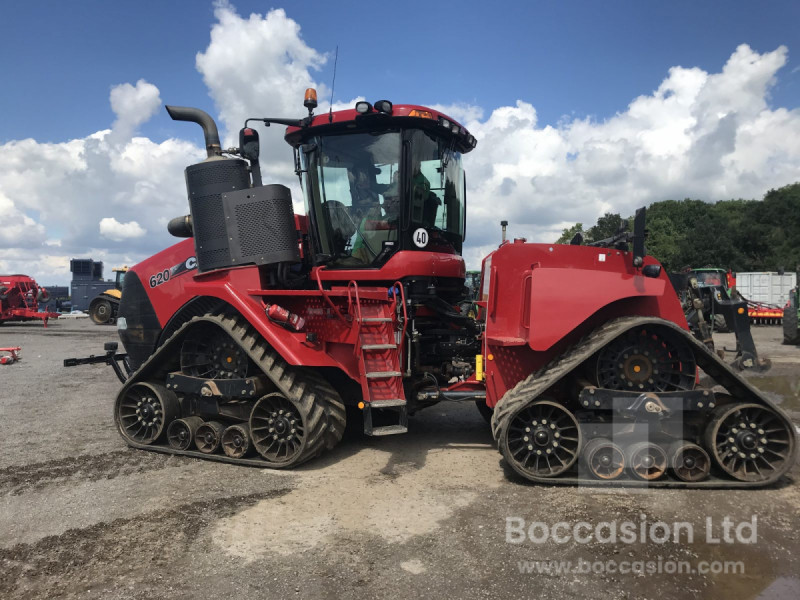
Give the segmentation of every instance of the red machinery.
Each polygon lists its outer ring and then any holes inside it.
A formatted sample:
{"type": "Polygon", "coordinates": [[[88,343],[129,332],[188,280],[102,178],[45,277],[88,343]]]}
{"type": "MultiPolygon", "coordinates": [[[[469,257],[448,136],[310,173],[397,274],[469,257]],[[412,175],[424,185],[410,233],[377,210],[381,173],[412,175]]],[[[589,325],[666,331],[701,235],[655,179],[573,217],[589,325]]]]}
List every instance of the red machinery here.
{"type": "Polygon", "coordinates": [[[21,351],[21,347],[4,347],[0,349],[0,365],[7,365],[12,364],[20,359],[19,352],[21,351]]]}
{"type": "MultiPolygon", "coordinates": [[[[753,325],[781,325],[785,311],[779,306],[772,304],[761,302],[752,301],[744,298],[737,290],[738,295],[747,302],[747,310],[749,319],[753,325]]],[[[736,274],[729,269],[726,276],[727,284],[729,290],[736,288],[736,274]]]]}
{"type": "Polygon", "coordinates": [[[550,483],[620,482],[633,485],[760,486],[776,481],[795,462],[795,430],[787,416],[689,333],[683,312],[666,274],[644,248],[644,210],[637,212],[633,234],[623,232],[594,246],[505,243],[483,260],[479,320],[457,309],[468,296],[461,250],[465,235],[466,187],[461,157],[477,145],[474,136],[448,116],[427,107],[360,102],[352,109],[314,116],[315,96],[308,95],[306,119],[249,119],[240,133],[240,146],[223,152],[212,117],[194,108],[166,107],[172,117],[202,125],[209,159],[185,169],[191,214],[172,220],[169,232],[186,239],[133,267],[125,279],[117,326],[126,354],[109,345],[104,356],[65,360],[66,366],[92,362],[112,363],[123,383],[113,408],[119,433],[132,447],[272,468],[293,467],[333,447],[341,439],[347,419],[362,419],[366,435],[400,434],[408,430],[408,416],[445,399],[475,402],[488,419],[505,460],[526,479],[550,483]],[[294,215],[288,187],[262,184],[258,158],[258,136],[250,121],[287,125],[285,139],[293,148],[308,215],[294,215]],[[698,367],[726,391],[697,386],[698,367]]]}
{"type": "Polygon", "coordinates": [[[14,275],[0,275],[0,325],[7,321],[27,321],[41,319],[46,328],[48,319],[60,317],[58,312],[39,312],[38,307],[39,303],[47,303],[51,297],[45,288],[41,287],[29,276],[16,274],[14,275]]]}
{"type": "Polygon", "coordinates": [[[748,301],[748,315],[754,325],[781,325],[784,314],[784,309],[777,306],[764,303],[748,301]]]}

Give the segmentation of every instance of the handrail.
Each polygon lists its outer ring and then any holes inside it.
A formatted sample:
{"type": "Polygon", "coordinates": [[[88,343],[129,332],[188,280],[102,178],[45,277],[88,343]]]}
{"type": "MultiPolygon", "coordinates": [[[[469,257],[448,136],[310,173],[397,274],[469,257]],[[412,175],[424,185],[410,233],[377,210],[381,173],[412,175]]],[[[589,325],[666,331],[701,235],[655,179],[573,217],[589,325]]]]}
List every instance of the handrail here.
{"type": "Polygon", "coordinates": [[[323,288],[320,276],[320,271],[325,267],[318,267],[316,271],[316,278],[318,285],[319,290],[325,300],[329,305],[339,319],[344,323],[349,325],[347,320],[340,312],[337,306],[332,302],[323,288]]]}
{"type": "MultiPolygon", "coordinates": [[[[408,322],[406,303],[404,288],[401,282],[397,281],[393,285],[393,287],[399,287],[403,310],[403,314],[404,318],[403,323],[403,328],[402,332],[401,339],[405,338],[408,322]]],[[[396,301],[396,293],[395,295],[395,303],[396,301]]]]}
{"type": "Polygon", "coordinates": [[[351,288],[355,291],[356,317],[357,327],[356,336],[359,341],[354,347],[354,352],[356,355],[361,348],[360,335],[362,324],[362,316],[360,299],[357,282],[354,280],[350,280],[347,287],[348,297],[348,309],[352,314],[352,305],[351,288]]]}
{"type": "Polygon", "coordinates": [[[357,318],[359,323],[361,322],[362,318],[360,298],[359,294],[358,285],[355,280],[351,280],[348,284],[347,291],[348,289],[348,310],[352,306],[351,287],[355,290],[355,294],[357,310],[357,318]]]}

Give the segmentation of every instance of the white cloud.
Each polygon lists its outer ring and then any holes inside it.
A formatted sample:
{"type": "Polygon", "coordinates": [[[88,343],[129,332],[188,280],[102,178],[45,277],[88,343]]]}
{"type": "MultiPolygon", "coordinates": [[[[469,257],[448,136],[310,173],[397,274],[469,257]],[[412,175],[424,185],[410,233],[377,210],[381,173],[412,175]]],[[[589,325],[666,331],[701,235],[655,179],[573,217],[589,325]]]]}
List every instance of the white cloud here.
{"type": "MultiPolygon", "coordinates": [[[[489,222],[484,229],[473,227],[473,241],[498,239],[500,218],[509,219],[512,233],[538,241],[553,241],[562,228],[578,220],[591,225],[605,210],[631,215],[636,207],[663,199],[691,197],[715,201],[734,197],[759,198],[769,189],[800,180],[800,111],[769,107],[769,89],[775,84],[777,71],[786,64],[787,49],[783,47],[760,55],[745,44],[737,48],[719,74],[695,68],[673,67],[657,90],[634,99],[625,110],[602,122],[586,119],[565,120],[554,127],[538,125],[534,106],[524,102],[494,110],[486,120],[474,119],[466,124],[479,141],[477,149],[464,159],[469,169],[471,223],[489,222]]],[[[489,244],[473,256],[482,255],[489,244]]]]}
{"type": "Polygon", "coordinates": [[[128,83],[117,85],[112,88],[110,94],[110,101],[111,107],[117,118],[112,127],[112,131],[108,141],[115,145],[123,142],[127,142],[139,126],[151,118],[159,108],[161,101],[158,88],[141,78],[134,87],[128,83]]]}
{"type": "Polygon", "coordinates": [[[131,221],[127,223],[121,223],[112,217],[102,218],[99,224],[99,231],[102,236],[114,241],[123,241],[131,239],[143,237],[147,232],[135,221],[131,221]]]}
{"type": "Polygon", "coordinates": [[[45,227],[18,209],[13,201],[0,191],[0,227],[0,247],[37,248],[43,244],[45,233],[45,227]]]}
{"type": "MultiPolygon", "coordinates": [[[[311,72],[319,69],[327,60],[326,56],[307,45],[300,35],[300,26],[286,15],[284,9],[275,9],[265,15],[251,14],[248,19],[238,15],[233,6],[226,2],[218,2],[214,13],[218,22],[211,28],[211,42],[205,51],[197,54],[196,65],[219,109],[219,122],[228,130],[230,143],[246,118],[256,116],[302,117],[305,110],[302,101],[305,89],[311,87],[317,89],[319,100],[327,99],[328,87],[313,80],[311,72]]],[[[273,145],[281,151],[274,154],[285,159],[285,144],[281,141],[273,145]]],[[[275,131],[284,129],[276,126],[275,131]]]]}
{"type": "MultiPolygon", "coordinates": [[[[630,214],[638,206],[662,199],[692,197],[713,200],[734,197],[759,198],[768,190],[800,179],[800,111],[770,106],[770,91],[787,59],[786,47],[759,54],[746,45],[736,48],[720,72],[711,73],[692,66],[671,67],[656,90],[638,96],[607,120],[565,118],[554,126],[539,123],[536,108],[528,98],[490,111],[446,97],[438,107],[469,128],[479,141],[476,150],[466,155],[469,209],[465,255],[471,268],[500,240],[500,219],[510,220],[510,237],[523,236],[533,241],[551,241],[576,220],[590,225],[604,210],[630,214]]],[[[53,145],[26,138],[0,145],[0,270],[27,272],[49,284],[69,281],[68,258],[90,256],[109,265],[132,264],[176,241],[166,233],[166,221],[188,210],[182,169],[205,156],[197,127],[187,125],[186,134],[159,143],[137,135],[137,129],[153,115],[161,103],[159,90],[145,79],[112,87],[109,99],[116,116],[114,124],[100,123],[83,138],[53,145]]],[[[218,121],[226,146],[232,143],[246,116],[303,116],[303,90],[313,86],[319,91],[320,112],[326,111],[330,90],[314,77],[329,57],[302,38],[300,26],[281,9],[241,17],[230,3],[217,3],[209,44],[196,55],[196,65],[217,107],[218,121]]],[[[303,207],[289,149],[283,140],[283,127],[261,128],[263,179],[291,186],[297,211],[303,207]]],[[[335,109],[353,106],[355,100],[334,102],[335,109]]]]}

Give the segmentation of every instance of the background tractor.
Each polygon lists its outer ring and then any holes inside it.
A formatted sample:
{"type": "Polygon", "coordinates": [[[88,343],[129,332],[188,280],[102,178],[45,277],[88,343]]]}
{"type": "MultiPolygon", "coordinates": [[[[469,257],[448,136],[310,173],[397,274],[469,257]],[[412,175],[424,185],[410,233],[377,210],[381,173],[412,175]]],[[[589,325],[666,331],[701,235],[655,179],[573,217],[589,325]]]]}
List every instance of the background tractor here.
{"type": "Polygon", "coordinates": [[[769,360],[759,358],[751,330],[751,320],[749,312],[752,304],[740,295],[735,287],[735,275],[730,271],[714,268],[703,268],[699,269],[688,269],[680,273],[671,274],[670,279],[681,303],[687,323],[697,339],[704,343],[711,351],[715,351],[713,332],[726,333],[731,332],[735,334],[736,341],[734,365],[737,369],[754,368],[761,370],[769,370],[770,364],[769,360]]]}
{"type": "Polygon", "coordinates": [[[128,270],[127,265],[119,268],[113,268],[112,270],[115,274],[115,287],[102,292],[90,302],[88,310],[89,315],[93,322],[97,324],[112,324],[116,323],[117,316],[121,297],[124,278],[128,270]]]}
{"type": "Polygon", "coordinates": [[[470,299],[461,252],[466,230],[466,187],[462,156],[476,147],[475,137],[449,116],[425,106],[358,102],[354,108],[315,115],[316,94],[310,89],[304,102],[309,115],[298,119],[260,117],[246,120],[237,147],[222,151],[214,119],[199,109],[167,106],[172,119],[195,122],[203,128],[208,159],[185,168],[190,214],[171,220],[168,231],[185,239],[134,266],[125,277],[117,324],[125,354],[107,346],[105,356],[66,360],[67,365],[104,361],[114,365],[123,384],[113,404],[118,433],[133,447],[247,465],[280,468],[294,467],[337,445],[349,418],[371,436],[404,434],[410,425],[408,417],[442,401],[478,402],[507,464],[525,479],[551,484],[584,482],[668,486],[762,486],[778,480],[795,462],[796,432],[787,416],[689,333],[681,306],[661,265],[645,252],[645,209],[638,211],[633,228],[592,246],[533,244],[521,239],[504,242],[482,260],[477,318],[458,309],[470,299]],[[288,187],[261,183],[258,134],[250,123],[284,124],[304,196],[306,215],[295,215],[288,187]],[[698,368],[706,372],[718,387],[698,386],[698,368]],[[593,293],[562,294],[577,283],[593,293]]]}

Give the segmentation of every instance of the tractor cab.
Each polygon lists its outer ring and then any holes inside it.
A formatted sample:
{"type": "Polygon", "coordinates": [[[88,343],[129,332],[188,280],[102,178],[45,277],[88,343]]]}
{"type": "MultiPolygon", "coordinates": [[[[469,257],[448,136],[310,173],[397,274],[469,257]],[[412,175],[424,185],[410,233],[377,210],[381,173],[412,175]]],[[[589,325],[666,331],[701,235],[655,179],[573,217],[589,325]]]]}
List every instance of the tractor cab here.
{"type": "Polygon", "coordinates": [[[398,251],[407,250],[460,255],[465,234],[466,188],[461,155],[475,147],[477,141],[461,125],[435,110],[413,105],[394,105],[386,100],[375,103],[359,102],[355,108],[311,117],[300,126],[288,127],[285,138],[295,148],[297,169],[303,189],[309,223],[309,237],[315,261],[330,268],[378,268],[398,251]]]}
{"type": "Polygon", "coordinates": [[[731,286],[731,280],[734,276],[731,272],[720,268],[705,267],[692,269],[687,272],[692,276],[696,278],[699,287],[720,287],[727,292],[731,286]]]}
{"type": "Polygon", "coordinates": [[[125,276],[129,269],[127,266],[125,266],[118,268],[113,268],[112,270],[115,274],[115,289],[121,291],[124,281],[125,276]]]}

